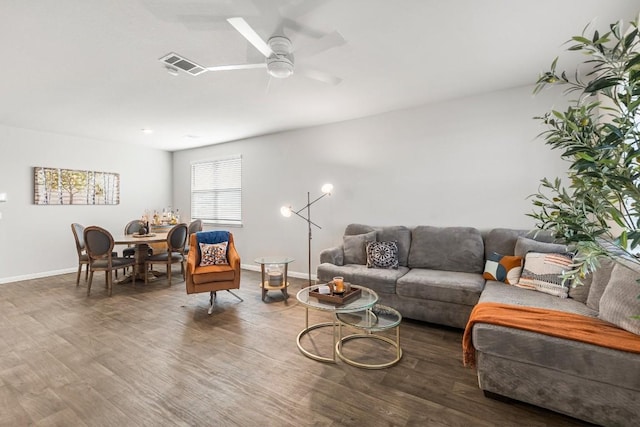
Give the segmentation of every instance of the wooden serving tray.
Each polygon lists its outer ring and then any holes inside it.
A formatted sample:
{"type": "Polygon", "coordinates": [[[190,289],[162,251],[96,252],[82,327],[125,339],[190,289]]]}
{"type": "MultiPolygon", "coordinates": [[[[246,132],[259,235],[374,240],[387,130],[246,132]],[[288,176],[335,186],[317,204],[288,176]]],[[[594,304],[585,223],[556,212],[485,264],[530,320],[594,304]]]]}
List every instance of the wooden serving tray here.
{"type": "Polygon", "coordinates": [[[132,234],[133,237],[136,238],[155,237],[157,235],[154,233],[149,233],[151,234],[146,234],[142,235],[138,234],[132,234]]]}
{"type": "Polygon", "coordinates": [[[337,304],[343,304],[347,302],[360,296],[362,290],[359,288],[352,287],[349,292],[344,293],[343,295],[331,294],[322,294],[314,290],[310,291],[309,295],[316,298],[321,301],[324,301],[337,304]]]}

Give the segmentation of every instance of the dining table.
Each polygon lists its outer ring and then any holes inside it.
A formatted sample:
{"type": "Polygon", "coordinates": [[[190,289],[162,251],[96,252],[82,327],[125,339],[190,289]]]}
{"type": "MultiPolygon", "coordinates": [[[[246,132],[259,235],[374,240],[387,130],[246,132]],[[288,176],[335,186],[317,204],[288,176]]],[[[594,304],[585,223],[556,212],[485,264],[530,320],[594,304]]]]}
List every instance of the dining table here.
{"type": "MultiPolygon", "coordinates": [[[[119,284],[131,282],[134,274],[137,280],[145,281],[145,262],[149,253],[150,244],[166,242],[168,233],[166,232],[157,232],[159,233],[137,234],[122,234],[113,236],[115,245],[133,245],[135,249],[134,257],[135,261],[134,271],[119,282],[119,284]]],[[[162,273],[155,271],[151,271],[147,280],[151,281],[156,279],[162,273]]]]}

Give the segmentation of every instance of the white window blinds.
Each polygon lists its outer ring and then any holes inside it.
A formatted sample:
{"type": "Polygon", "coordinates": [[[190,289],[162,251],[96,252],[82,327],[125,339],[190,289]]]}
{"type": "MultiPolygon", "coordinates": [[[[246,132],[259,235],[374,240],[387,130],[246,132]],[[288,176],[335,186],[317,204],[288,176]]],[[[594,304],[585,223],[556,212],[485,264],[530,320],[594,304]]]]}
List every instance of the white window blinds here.
{"type": "Polygon", "coordinates": [[[231,225],[242,225],[241,198],[241,155],[228,158],[193,163],[191,167],[191,218],[200,219],[205,223],[231,225]]]}

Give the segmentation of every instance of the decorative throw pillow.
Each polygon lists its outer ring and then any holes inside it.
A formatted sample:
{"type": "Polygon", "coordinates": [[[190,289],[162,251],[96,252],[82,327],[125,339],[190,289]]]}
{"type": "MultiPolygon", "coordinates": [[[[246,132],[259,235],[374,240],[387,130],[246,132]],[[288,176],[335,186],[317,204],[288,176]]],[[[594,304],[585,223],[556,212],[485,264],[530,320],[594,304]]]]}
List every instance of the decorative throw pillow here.
{"type": "Polygon", "coordinates": [[[343,236],[344,260],[344,264],[358,264],[362,265],[366,264],[367,259],[366,252],[366,245],[370,242],[376,241],[376,231],[372,231],[367,233],[355,235],[347,235],[343,236]]]}
{"type": "Polygon", "coordinates": [[[523,258],[518,256],[509,256],[503,255],[493,252],[488,258],[485,263],[485,269],[483,275],[484,279],[498,281],[513,285],[517,284],[522,271],[523,258]]]}
{"type": "Polygon", "coordinates": [[[571,254],[561,253],[544,253],[530,252],[526,254],[522,274],[516,286],[531,289],[563,298],[567,297],[570,284],[568,281],[563,282],[562,274],[571,268],[572,260],[571,254]]]}
{"type": "Polygon", "coordinates": [[[398,247],[396,242],[369,242],[366,247],[367,261],[367,267],[373,268],[398,269],[399,265],[398,252],[398,247]]]}
{"type": "Polygon", "coordinates": [[[609,282],[606,287],[599,302],[599,318],[614,324],[619,327],[635,334],[640,335],[640,319],[634,317],[640,315],[640,285],[638,281],[640,278],[640,272],[637,265],[628,261],[621,260],[616,263],[612,270],[609,282]]]}
{"type": "Polygon", "coordinates": [[[226,257],[228,242],[222,242],[214,244],[199,243],[201,251],[201,259],[200,266],[217,265],[224,264],[228,264],[227,257],[226,257]]]}

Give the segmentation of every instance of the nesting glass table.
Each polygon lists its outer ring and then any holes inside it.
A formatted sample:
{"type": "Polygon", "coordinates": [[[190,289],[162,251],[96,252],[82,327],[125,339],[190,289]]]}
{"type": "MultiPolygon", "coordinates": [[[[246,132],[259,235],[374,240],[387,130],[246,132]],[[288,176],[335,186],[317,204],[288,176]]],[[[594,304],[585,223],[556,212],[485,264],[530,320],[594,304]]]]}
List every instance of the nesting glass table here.
{"type": "Polygon", "coordinates": [[[311,291],[317,291],[322,285],[314,285],[300,290],[296,295],[297,299],[305,308],[305,328],[297,335],[297,346],[302,353],[313,360],[330,363],[335,363],[338,357],[350,365],[362,368],[375,369],[385,368],[396,364],[402,356],[400,345],[399,328],[402,318],[399,312],[392,308],[377,304],[378,296],[373,290],[362,286],[351,285],[352,288],[358,288],[361,292],[359,297],[341,304],[337,304],[320,300],[311,295],[311,291]],[[390,344],[395,348],[395,357],[392,361],[379,364],[371,364],[359,363],[344,355],[342,350],[345,342],[361,338],[370,338],[380,340],[390,344]],[[314,330],[331,326],[333,334],[332,356],[328,357],[306,349],[301,342],[302,338],[314,330]],[[325,322],[309,325],[309,309],[330,312],[333,316],[334,320],[330,322],[325,322]],[[387,337],[373,334],[373,333],[396,327],[396,337],[395,341],[387,337]],[[363,333],[342,336],[342,326],[349,326],[363,331],[363,333]]]}

